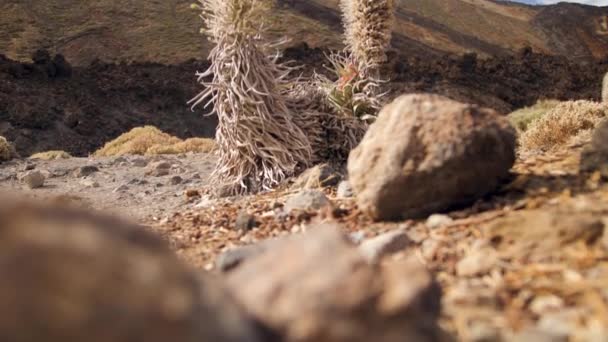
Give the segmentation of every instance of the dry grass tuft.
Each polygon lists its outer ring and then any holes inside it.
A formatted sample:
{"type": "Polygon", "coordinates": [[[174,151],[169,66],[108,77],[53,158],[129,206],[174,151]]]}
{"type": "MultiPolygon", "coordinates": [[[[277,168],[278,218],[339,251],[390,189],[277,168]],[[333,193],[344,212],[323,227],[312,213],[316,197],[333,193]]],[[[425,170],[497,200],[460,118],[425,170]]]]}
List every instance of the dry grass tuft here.
{"type": "Polygon", "coordinates": [[[2,161],[6,161],[11,160],[14,156],[14,150],[12,146],[7,140],[7,139],[1,136],[0,137],[0,162],[2,161]]]}
{"type": "Polygon", "coordinates": [[[144,126],[135,128],[112,141],[105,144],[105,146],[94,153],[97,157],[110,156],[137,155],[176,154],[182,153],[193,152],[199,153],[209,152],[214,149],[215,144],[212,139],[194,138],[184,141],[178,138],[165,133],[152,126],[144,126]]]}
{"type": "Polygon", "coordinates": [[[148,155],[176,154],[181,154],[190,152],[199,153],[208,153],[213,151],[216,147],[215,141],[211,139],[203,138],[191,138],[172,145],[156,145],[150,148],[146,153],[148,155]]]}
{"type": "Polygon", "coordinates": [[[582,132],[593,129],[602,119],[608,115],[608,107],[604,104],[583,100],[578,101],[569,101],[560,103],[536,121],[531,124],[527,131],[522,134],[520,138],[520,144],[523,149],[534,149],[547,150],[565,143],[582,132]]]}
{"type": "Polygon", "coordinates": [[[520,133],[525,131],[529,128],[531,124],[539,119],[562,102],[558,100],[538,100],[534,105],[527,107],[522,108],[515,111],[508,115],[508,118],[511,123],[520,133]]]}
{"type": "Polygon", "coordinates": [[[51,150],[53,151],[48,151],[44,152],[36,153],[31,156],[30,155],[30,159],[48,160],[52,160],[67,159],[72,158],[72,156],[68,153],[64,151],[58,150],[51,150]]]}

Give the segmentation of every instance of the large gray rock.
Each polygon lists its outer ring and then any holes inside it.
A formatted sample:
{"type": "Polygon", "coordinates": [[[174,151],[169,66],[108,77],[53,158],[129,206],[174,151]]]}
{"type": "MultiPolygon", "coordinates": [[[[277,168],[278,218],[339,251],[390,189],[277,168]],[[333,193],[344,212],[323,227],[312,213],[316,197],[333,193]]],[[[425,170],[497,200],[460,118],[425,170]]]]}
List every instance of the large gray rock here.
{"type": "Polygon", "coordinates": [[[402,96],[382,109],[376,121],[369,129],[360,145],[351,152],[348,163],[349,179],[356,195],[359,206],[378,220],[420,217],[444,210],[454,205],[465,204],[492,191],[507,177],[515,159],[515,131],[504,117],[492,110],[457,102],[441,96],[416,94],[402,96]]]}
{"type": "Polygon", "coordinates": [[[209,278],[201,278],[180,262],[161,240],[146,232],[144,228],[123,223],[111,218],[94,216],[88,213],[67,208],[10,201],[11,205],[0,201],[0,302],[0,306],[7,312],[0,317],[0,341],[37,341],[58,342],[62,341],[119,342],[143,341],[150,342],[185,341],[224,341],[228,342],[259,341],[257,323],[247,317],[218,283],[209,278]]]}
{"type": "Polygon", "coordinates": [[[381,265],[368,263],[360,252],[341,231],[339,227],[328,225],[313,227],[304,235],[279,241],[270,248],[227,274],[228,284],[237,298],[264,323],[285,337],[285,341],[304,342],[359,342],[376,341],[387,342],[418,341],[435,341],[439,330],[436,324],[440,309],[440,289],[429,273],[415,258],[389,262],[381,265]]]}

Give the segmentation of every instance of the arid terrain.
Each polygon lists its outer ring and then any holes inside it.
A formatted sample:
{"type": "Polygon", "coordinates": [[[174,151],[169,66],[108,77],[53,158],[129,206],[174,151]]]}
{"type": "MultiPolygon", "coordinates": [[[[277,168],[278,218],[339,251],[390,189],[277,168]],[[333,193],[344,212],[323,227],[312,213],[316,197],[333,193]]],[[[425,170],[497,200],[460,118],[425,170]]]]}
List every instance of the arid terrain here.
{"type": "MultiPolygon", "coordinates": [[[[0,3],[0,11],[5,14],[0,19],[0,50],[10,58],[26,61],[36,49],[43,48],[62,54],[76,65],[87,65],[94,60],[156,62],[175,64],[205,57],[211,48],[210,43],[199,34],[200,20],[190,6],[193,1],[187,0],[154,1],[134,0],[120,2],[105,0],[94,2],[70,0],[31,1],[7,0],[0,3]]],[[[448,52],[456,53],[475,52],[485,56],[511,53],[529,45],[536,51],[552,55],[563,55],[573,59],[605,58],[608,54],[608,27],[606,23],[607,9],[571,4],[543,7],[536,7],[485,0],[397,0],[397,21],[393,45],[396,50],[417,56],[438,55],[448,52]]],[[[338,48],[342,45],[340,17],[337,0],[316,0],[310,1],[280,0],[280,8],[272,19],[277,35],[286,33],[294,45],[305,42],[313,47],[338,48]]]]}
{"type": "MultiPolygon", "coordinates": [[[[237,196],[216,196],[218,178],[211,177],[218,161],[217,118],[202,106],[191,109],[186,103],[202,90],[194,74],[208,69],[211,42],[199,33],[200,23],[188,0],[148,1],[7,0],[0,3],[0,198],[0,279],[0,305],[8,309],[0,320],[0,341],[216,341],[221,342],[606,341],[608,334],[608,106],[602,99],[602,80],[608,69],[608,9],[574,4],[531,6],[487,0],[397,0],[396,22],[387,61],[379,72],[387,76],[385,106],[347,162],[333,160],[307,166],[272,190],[237,196]]],[[[292,38],[281,50],[281,61],[292,61],[303,77],[326,73],[327,54],[343,48],[338,0],[278,0],[271,34],[292,38]]]]}

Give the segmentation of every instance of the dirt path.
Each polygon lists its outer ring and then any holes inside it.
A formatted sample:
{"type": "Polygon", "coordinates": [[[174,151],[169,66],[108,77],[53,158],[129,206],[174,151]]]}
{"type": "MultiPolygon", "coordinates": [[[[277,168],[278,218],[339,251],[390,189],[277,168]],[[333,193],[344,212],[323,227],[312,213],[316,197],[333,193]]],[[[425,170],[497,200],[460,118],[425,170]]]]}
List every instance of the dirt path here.
{"type": "Polygon", "coordinates": [[[47,161],[22,159],[0,164],[0,192],[15,193],[37,198],[76,202],[96,210],[111,212],[131,220],[146,224],[163,219],[173,212],[192,208],[197,202],[197,196],[185,196],[186,190],[200,190],[206,187],[208,177],[214,166],[214,159],[212,155],[204,154],[189,154],[185,155],[149,157],[134,156],[103,158],[75,158],[47,161]],[[28,172],[41,172],[46,178],[43,188],[31,189],[20,179],[28,172]],[[162,167],[158,166],[168,166],[165,172],[162,167]]]}

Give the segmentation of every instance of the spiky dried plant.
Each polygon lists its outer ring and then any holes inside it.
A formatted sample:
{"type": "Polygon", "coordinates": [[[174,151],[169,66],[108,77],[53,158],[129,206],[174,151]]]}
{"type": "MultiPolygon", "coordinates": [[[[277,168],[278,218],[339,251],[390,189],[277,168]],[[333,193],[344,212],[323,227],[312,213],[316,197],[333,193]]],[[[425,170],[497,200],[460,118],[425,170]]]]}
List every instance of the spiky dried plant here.
{"type": "MultiPolygon", "coordinates": [[[[381,90],[381,85],[386,82],[380,78],[380,68],[387,61],[386,50],[390,43],[394,18],[394,0],[341,0],[340,4],[343,14],[343,23],[345,31],[345,39],[346,51],[342,53],[335,53],[328,56],[329,69],[337,81],[333,81],[322,75],[316,75],[317,84],[326,97],[329,105],[335,112],[345,117],[354,117],[366,121],[373,119],[384,103],[385,94],[381,90]]],[[[356,129],[362,129],[357,125],[356,129]]]]}
{"type": "Polygon", "coordinates": [[[213,105],[212,114],[219,116],[216,136],[219,158],[217,167],[211,177],[219,185],[223,194],[239,194],[270,189],[297,171],[299,167],[307,166],[312,157],[312,149],[308,138],[301,128],[294,123],[294,114],[288,106],[287,90],[290,86],[290,68],[277,62],[276,58],[268,57],[264,52],[268,43],[262,38],[265,31],[264,19],[269,17],[269,13],[275,2],[271,0],[199,0],[201,13],[205,26],[204,31],[215,45],[210,54],[211,66],[207,71],[197,74],[199,81],[206,89],[190,101],[193,107],[205,101],[207,106],[213,105]]]}
{"type": "Polygon", "coordinates": [[[343,22],[345,30],[345,43],[353,58],[357,65],[359,72],[365,76],[370,76],[375,77],[381,64],[385,63],[387,59],[386,50],[390,44],[394,19],[394,0],[341,0],[340,3],[343,15],[343,22]]]}

